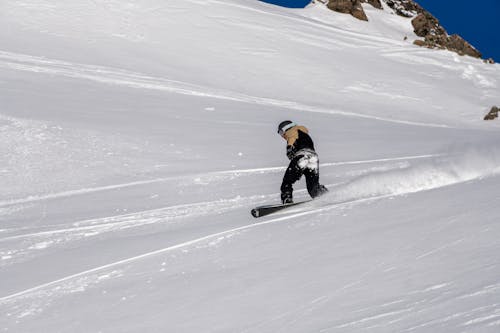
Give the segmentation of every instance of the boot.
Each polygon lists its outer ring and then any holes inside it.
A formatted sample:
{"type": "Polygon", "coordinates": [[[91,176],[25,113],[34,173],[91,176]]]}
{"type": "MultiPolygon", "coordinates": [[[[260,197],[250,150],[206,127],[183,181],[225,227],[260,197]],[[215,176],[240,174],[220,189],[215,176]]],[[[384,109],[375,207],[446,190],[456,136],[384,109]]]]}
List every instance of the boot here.
{"type": "Polygon", "coordinates": [[[323,185],[318,185],[313,193],[311,193],[311,196],[313,199],[321,196],[327,193],[328,191],[328,189],[323,185]]]}
{"type": "Polygon", "coordinates": [[[293,197],[291,192],[285,192],[281,194],[281,199],[283,204],[288,204],[293,203],[293,197]]]}

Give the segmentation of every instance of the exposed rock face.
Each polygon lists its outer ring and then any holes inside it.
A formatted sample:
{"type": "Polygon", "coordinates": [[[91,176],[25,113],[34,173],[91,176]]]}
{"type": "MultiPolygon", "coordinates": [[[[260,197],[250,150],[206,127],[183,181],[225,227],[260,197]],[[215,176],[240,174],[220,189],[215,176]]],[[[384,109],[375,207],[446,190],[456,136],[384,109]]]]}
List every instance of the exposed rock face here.
{"type": "Polygon", "coordinates": [[[412,24],[416,35],[424,38],[424,41],[415,41],[416,45],[432,48],[439,48],[451,50],[461,55],[467,55],[478,58],[482,57],[480,52],[458,35],[449,36],[445,29],[441,26],[439,22],[434,16],[412,0],[385,0],[389,7],[390,7],[399,15],[406,17],[413,17],[412,24]]]}
{"type": "Polygon", "coordinates": [[[424,11],[413,18],[412,23],[415,32],[417,36],[424,37],[424,41],[414,41],[416,45],[432,48],[442,48],[450,50],[462,55],[467,55],[478,58],[482,56],[480,52],[458,35],[453,35],[449,36],[444,28],[440,24],[438,20],[428,12],[424,10],[424,11]]]}
{"type": "Polygon", "coordinates": [[[448,50],[454,51],[461,55],[466,55],[477,58],[481,58],[482,54],[470,44],[466,41],[460,36],[456,34],[449,36],[446,41],[445,46],[448,50]]]}
{"type": "MultiPolygon", "coordinates": [[[[467,55],[478,58],[482,58],[482,54],[470,44],[458,35],[453,35],[449,36],[445,29],[441,26],[438,20],[429,12],[412,0],[382,0],[397,14],[404,17],[412,18],[412,24],[416,35],[425,39],[423,40],[416,40],[414,44],[425,47],[432,48],[448,49],[462,55],[467,55]]],[[[380,9],[384,9],[380,0],[312,0],[324,3],[332,10],[343,13],[347,13],[361,20],[369,21],[361,5],[363,3],[368,3],[374,7],[380,9]]]]}
{"type": "MultiPolygon", "coordinates": [[[[368,21],[368,19],[360,3],[369,3],[374,7],[378,9],[382,9],[383,8],[380,0],[330,0],[326,2],[329,9],[342,13],[350,14],[355,17],[361,20],[368,21]]],[[[324,0],[320,2],[325,2],[324,0]]]]}
{"type": "Polygon", "coordinates": [[[419,5],[411,0],[385,0],[386,4],[392,9],[399,15],[401,16],[410,18],[415,16],[424,11],[424,9],[419,5]]]}
{"type": "Polygon", "coordinates": [[[330,0],[326,6],[330,9],[342,13],[347,13],[361,20],[368,21],[368,19],[361,5],[360,0],[330,0]]]}
{"type": "MultiPolygon", "coordinates": [[[[355,0],[333,0],[328,2],[327,7],[332,10],[342,13],[351,13],[354,7],[355,3],[355,0]]],[[[359,3],[359,1],[356,1],[357,2],[359,3]]]]}
{"type": "Polygon", "coordinates": [[[498,107],[494,106],[493,106],[489,113],[484,117],[484,120],[493,120],[498,117],[498,112],[500,111],[498,107]]]}
{"type": "Polygon", "coordinates": [[[368,3],[374,7],[378,9],[383,9],[382,5],[380,1],[381,0],[365,0],[361,2],[366,2],[368,3]]]}
{"type": "Polygon", "coordinates": [[[421,37],[425,37],[429,35],[445,35],[446,33],[445,29],[440,25],[438,20],[433,16],[429,13],[424,11],[416,16],[412,21],[412,24],[414,28],[414,32],[421,37]]]}
{"type": "Polygon", "coordinates": [[[321,2],[327,4],[328,8],[338,12],[350,14],[358,18],[365,20],[366,16],[362,7],[361,8],[361,3],[367,3],[378,9],[383,9],[381,1],[385,1],[387,5],[396,11],[400,15],[408,17],[413,17],[418,14],[417,8],[423,11],[423,8],[418,5],[411,0],[311,0],[314,2],[321,2]]]}

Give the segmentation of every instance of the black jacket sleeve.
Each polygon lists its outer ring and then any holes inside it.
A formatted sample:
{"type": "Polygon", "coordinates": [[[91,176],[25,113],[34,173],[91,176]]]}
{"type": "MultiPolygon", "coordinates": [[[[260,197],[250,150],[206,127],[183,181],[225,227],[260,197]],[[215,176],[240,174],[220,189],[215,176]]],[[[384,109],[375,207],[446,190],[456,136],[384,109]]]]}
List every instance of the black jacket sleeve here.
{"type": "Polygon", "coordinates": [[[286,154],[289,160],[292,160],[294,158],[295,152],[294,146],[290,145],[287,145],[286,150],[286,154]]]}

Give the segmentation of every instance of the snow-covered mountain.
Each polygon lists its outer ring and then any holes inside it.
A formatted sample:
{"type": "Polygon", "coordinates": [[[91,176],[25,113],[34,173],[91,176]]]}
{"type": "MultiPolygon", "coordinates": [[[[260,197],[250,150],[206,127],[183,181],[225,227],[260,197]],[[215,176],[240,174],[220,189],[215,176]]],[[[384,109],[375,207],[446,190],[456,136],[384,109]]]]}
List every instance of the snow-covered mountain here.
{"type": "MultiPolygon", "coordinates": [[[[500,66],[451,52],[426,49],[412,44],[416,38],[411,20],[363,3],[368,22],[330,11],[321,3],[302,9],[287,9],[252,0],[125,0],[90,1],[9,0],[1,2],[0,39],[0,328],[6,332],[429,332],[497,332],[500,328],[500,209],[498,205],[500,178],[499,122],[482,120],[492,105],[500,103],[500,66]],[[278,202],[281,179],[288,162],[283,141],[276,133],[277,124],[289,118],[309,128],[321,160],[321,181],[330,188],[329,194],[301,207],[256,220],[248,212],[257,205],[278,202]]],[[[303,181],[296,185],[295,199],[307,198],[303,181]]]]}

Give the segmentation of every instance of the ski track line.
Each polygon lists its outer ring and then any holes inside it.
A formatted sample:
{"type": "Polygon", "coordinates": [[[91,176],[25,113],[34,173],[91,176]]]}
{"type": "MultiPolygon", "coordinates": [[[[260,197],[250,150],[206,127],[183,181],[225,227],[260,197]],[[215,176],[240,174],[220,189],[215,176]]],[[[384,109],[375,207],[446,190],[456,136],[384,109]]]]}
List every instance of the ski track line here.
{"type": "MultiPolygon", "coordinates": [[[[271,194],[247,196],[210,201],[182,204],[118,215],[114,215],[78,221],[65,224],[51,225],[44,225],[39,229],[60,228],[56,229],[33,232],[26,234],[21,234],[0,238],[0,243],[23,239],[41,238],[45,236],[55,236],[61,234],[66,236],[71,233],[78,233],[89,231],[95,236],[100,235],[104,233],[111,232],[154,224],[159,222],[163,223],[172,220],[210,215],[214,208],[218,211],[213,214],[218,214],[248,206],[249,201],[255,205],[267,203],[270,199],[278,197],[280,193],[273,193],[271,194]],[[210,207],[210,209],[199,209],[193,213],[185,214],[185,210],[196,209],[200,207],[210,207]]],[[[26,227],[5,231],[14,231],[31,230],[32,228],[26,227]]],[[[298,194],[305,194],[307,189],[298,189],[294,191],[298,194]]],[[[324,184],[328,187],[334,187],[342,183],[334,183],[332,184],[324,184]]],[[[79,238],[85,238],[89,236],[87,235],[79,238]]],[[[75,239],[69,239],[70,242],[75,239]]]]}
{"type": "MultiPolygon", "coordinates": [[[[227,199],[220,199],[212,201],[197,202],[170,206],[124,214],[82,220],[65,224],[49,226],[43,226],[44,228],[57,227],[62,229],[49,230],[11,236],[0,238],[0,243],[19,239],[39,237],[88,231],[97,232],[99,235],[105,232],[117,231],[115,229],[121,229],[149,225],[161,221],[167,221],[189,217],[194,217],[210,215],[210,211],[218,214],[247,206],[249,202],[256,204],[262,204],[271,198],[280,195],[276,193],[266,195],[261,195],[246,197],[239,197],[227,199]],[[97,230],[102,229],[103,231],[97,230]]],[[[305,192],[305,190],[297,190],[296,192],[300,193],[305,192]]]]}
{"type": "MultiPolygon", "coordinates": [[[[147,210],[124,214],[114,215],[78,221],[65,224],[51,225],[45,225],[40,228],[47,229],[55,227],[60,229],[32,232],[28,234],[21,234],[0,238],[0,243],[15,240],[48,236],[54,236],[60,234],[66,235],[70,233],[90,231],[96,235],[134,227],[140,227],[156,223],[191,217],[206,216],[216,209],[218,214],[248,206],[249,201],[255,205],[263,204],[273,198],[279,197],[279,193],[273,193],[271,194],[221,199],[211,201],[188,203],[147,210]],[[191,213],[192,208],[196,209],[200,207],[210,207],[210,209],[200,210],[191,213]],[[184,213],[189,210],[189,214],[184,213]]],[[[31,230],[32,228],[26,227],[4,231],[14,231],[31,230]]],[[[298,189],[294,191],[298,194],[305,194],[307,189],[298,189]]],[[[342,183],[334,183],[332,184],[324,184],[328,187],[334,187],[342,183]]]]}
{"type": "Polygon", "coordinates": [[[120,265],[137,261],[160,254],[186,247],[212,239],[230,234],[252,229],[300,217],[314,214],[338,208],[343,206],[378,200],[389,197],[393,197],[395,195],[384,195],[380,196],[353,200],[341,203],[328,204],[325,206],[304,212],[300,212],[290,215],[250,224],[239,227],[226,230],[211,234],[187,241],[161,249],[149,252],[101,266],[75,274],[28,289],[6,296],[0,298],[0,304],[10,301],[36,291],[59,284],[59,283],[67,281],[120,265]]]}
{"type": "Polygon", "coordinates": [[[31,72],[59,75],[79,79],[85,79],[106,84],[127,86],[133,88],[157,90],[191,96],[212,98],[237,102],[290,109],[311,112],[360,118],[407,125],[443,128],[454,128],[448,125],[418,122],[381,117],[336,109],[313,106],[291,101],[253,96],[234,92],[209,88],[193,84],[158,77],[154,77],[134,72],[100,66],[67,62],[58,60],[50,60],[45,58],[0,51],[0,67],[31,72]]]}
{"type": "MultiPolygon", "coordinates": [[[[91,231],[97,235],[100,235],[106,232],[110,232],[153,224],[159,221],[165,222],[177,219],[210,215],[214,208],[218,210],[216,214],[242,208],[247,206],[250,201],[253,205],[263,204],[273,198],[279,197],[279,193],[272,193],[272,194],[222,199],[211,201],[188,203],[147,210],[124,214],[114,215],[91,219],[87,219],[66,224],[50,225],[45,225],[40,228],[48,229],[53,227],[60,228],[57,229],[33,232],[28,234],[22,234],[0,238],[0,243],[9,241],[22,239],[73,233],[78,232],[91,231]],[[210,210],[199,210],[189,214],[185,214],[186,210],[196,209],[200,207],[210,207],[210,210]]],[[[14,231],[31,230],[32,228],[27,227],[5,231],[14,231]]],[[[298,189],[294,191],[298,194],[305,194],[307,189],[298,189]]],[[[334,183],[332,184],[324,184],[328,187],[334,187],[342,183],[334,183]]]]}
{"type": "MultiPolygon", "coordinates": [[[[164,182],[177,179],[184,179],[209,176],[231,175],[276,172],[285,170],[286,166],[272,167],[245,169],[217,171],[205,173],[158,178],[147,180],[111,185],[88,188],[66,191],[44,195],[34,196],[29,196],[24,198],[2,201],[0,201],[0,207],[4,207],[41,201],[81,195],[92,193],[125,188],[164,182]]],[[[321,163],[319,167],[327,167],[347,165],[369,164],[373,163],[397,161],[424,159],[443,156],[442,154],[429,154],[427,155],[406,156],[401,157],[387,158],[368,160],[349,161],[325,163],[321,163]]]]}

